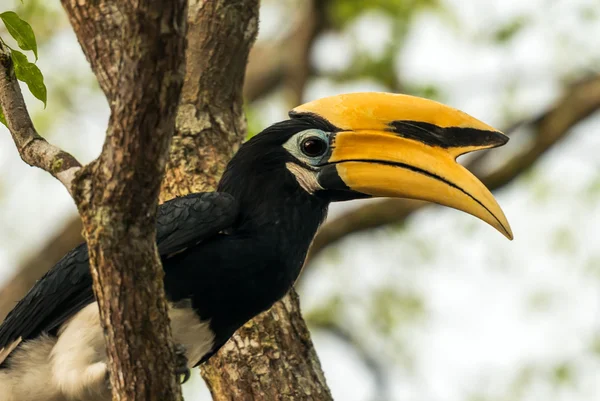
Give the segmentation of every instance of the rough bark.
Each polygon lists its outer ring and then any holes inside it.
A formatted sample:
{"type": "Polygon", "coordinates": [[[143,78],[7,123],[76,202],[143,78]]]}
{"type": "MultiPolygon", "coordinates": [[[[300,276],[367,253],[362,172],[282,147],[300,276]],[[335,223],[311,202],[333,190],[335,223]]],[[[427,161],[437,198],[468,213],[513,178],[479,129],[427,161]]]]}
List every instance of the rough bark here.
{"type": "Polygon", "coordinates": [[[168,165],[161,193],[161,201],[183,194],[213,190],[228,161],[238,148],[246,133],[246,124],[243,109],[242,88],[248,53],[258,31],[258,0],[214,1],[190,0],[188,12],[188,50],[186,54],[186,73],[176,123],[177,130],[172,142],[168,165]]]}
{"type": "Polygon", "coordinates": [[[263,400],[267,401],[284,400],[318,400],[327,401],[332,399],[331,395],[324,378],[323,372],[305,323],[301,318],[300,307],[295,289],[293,287],[288,294],[268,311],[247,323],[242,329],[238,330],[226,345],[202,367],[202,374],[210,389],[214,400],[263,400]],[[279,327],[290,327],[294,329],[275,330],[279,327]],[[288,383],[284,387],[281,383],[288,383]]]}
{"type": "Polygon", "coordinates": [[[239,330],[232,340],[227,343],[219,353],[219,357],[204,366],[204,374],[215,401],[244,400],[330,400],[331,396],[306,326],[299,309],[298,295],[293,291],[270,310],[258,316],[239,330]]]}
{"type": "Polygon", "coordinates": [[[62,5],[65,10],[84,53],[96,77],[100,87],[104,92],[109,103],[115,100],[115,92],[118,88],[120,65],[124,56],[123,47],[128,45],[127,40],[123,40],[122,24],[126,21],[117,1],[97,0],[61,0],[62,5]]]}
{"type": "Polygon", "coordinates": [[[175,124],[176,106],[179,101],[183,79],[186,4],[184,0],[170,1],[150,0],[139,2],[64,2],[79,39],[109,101],[111,113],[107,135],[100,157],[82,169],[73,182],[74,197],[80,213],[88,246],[95,294],[99,304],[101,322],[104,327],[114,400],[181,400],[181,392],[173,367],[173,355],[163,283],[163,273],[155,242],[155,221],[160,185],[175,124]]]}
{"type": "Polygon", "coordinates": [[[17,149],[26,162],[49,171],[70,190],[80,212],[88,245],[94,292],[100,306],[101,323],[104,327],[114,400],[181,400],[181,390],[175,376],[166,301],[163,286],[163,271],[156,248],[155,218],[161,182],[175,125],[176,110],[183,82],[186,21],[186,0],[169,1],[109,2],[80,0],[76,3],[65,0],[66,9],[71,12],[81,43],[88,43],[89,26],[100,28],[93,31],[92,50],[106,45],[117,51],[118,63],[112,67],[98,62],[94,56],[109,58],[115,54],[87,54],[109,99],[111,114],[106,140],[100,157],[82,169],[72,156],[49,144],[37,134],[26,110],[8,53],[4,47],[0,47],[0,101],[17,149]]]}

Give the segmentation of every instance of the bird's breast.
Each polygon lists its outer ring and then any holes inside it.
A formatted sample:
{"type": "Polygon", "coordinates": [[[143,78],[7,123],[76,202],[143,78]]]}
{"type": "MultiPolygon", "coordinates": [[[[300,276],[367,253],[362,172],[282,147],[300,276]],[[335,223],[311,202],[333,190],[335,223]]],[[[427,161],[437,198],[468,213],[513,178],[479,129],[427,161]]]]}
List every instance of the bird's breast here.
{"type": "Polygon", "coordinates": [[[205,355],[212,350],[215,343],[215,335],[210,326],[210,322],[206,320],[202,320],[192,307],[190,302],[178,302],[178,303],[170,305],[169,314],[174,341],[177,344],[183,345],[186,349],[186,356],[188,359],[188,366],[191,368],[197,364],[202,358],[205,355]]]}

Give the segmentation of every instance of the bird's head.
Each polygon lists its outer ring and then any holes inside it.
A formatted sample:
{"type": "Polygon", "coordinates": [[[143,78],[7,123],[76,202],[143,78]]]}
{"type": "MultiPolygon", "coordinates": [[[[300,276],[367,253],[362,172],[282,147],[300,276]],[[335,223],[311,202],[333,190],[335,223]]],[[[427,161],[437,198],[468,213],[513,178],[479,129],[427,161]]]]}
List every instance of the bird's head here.
{"type": "Polygon", "coordinates": [[[369,197],[385,197],[408,198],[429,201],[464,211],[490,224],[511,240],[512,232],[505,215],[489,190],[471,173],[456,161],[457,157],[468,152],[500,146],[509,140],[504,134],[463,112],[433,101],[412,96],[384,93],[353,93],[323,98],[297,107],[290,112],[291,119],[273,125],[245,143],[229,165],[252,171],[254,176],[269,172],[284,173],[278,185],[284,182],[327,202],[369,197]]]}

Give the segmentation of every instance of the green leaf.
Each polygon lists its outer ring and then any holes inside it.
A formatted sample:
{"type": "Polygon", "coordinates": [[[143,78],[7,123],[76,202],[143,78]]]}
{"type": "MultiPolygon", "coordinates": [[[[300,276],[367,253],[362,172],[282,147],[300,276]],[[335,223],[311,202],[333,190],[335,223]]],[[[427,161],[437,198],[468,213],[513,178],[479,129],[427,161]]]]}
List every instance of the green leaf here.
{"type": "Polygon", "coordinates": [[[504,43],[508,42],[512,39],[526,27],[528,22],[527,18],[523,17],[518,17],[511,22],[503,26],[493,34],[496,41],[500,43],[504,43]]]}
{"type": "Polygon", "coordinates": [[[14,64],[15,72],[17,79],[26,83],[30,91],[35,97],[43,102],[45,108],[47,97],[47,91],[43,80],[43,76],[39,68],[34,64],[29,62],[26,56],[22,53],[12,49],[11,56],[14,64]]]}
{"type": "Polygon", "coordinates": [[[19,47],[24,50],[31,50],[34,54],[37,62],[38,57],[37,50],[37,45],[34,33],[32,27],[25,21],[20,18],[15,12],[9,11],[0,14],[0,17],[3,21],[9,33],[16,41],[19,47]]]}
{"type": "Polygon", "coordinates": [[[0,123],[1,123],[7,127],[8,127],[7,122],[3,113],[3,111],[0,105],[0,123]]]}

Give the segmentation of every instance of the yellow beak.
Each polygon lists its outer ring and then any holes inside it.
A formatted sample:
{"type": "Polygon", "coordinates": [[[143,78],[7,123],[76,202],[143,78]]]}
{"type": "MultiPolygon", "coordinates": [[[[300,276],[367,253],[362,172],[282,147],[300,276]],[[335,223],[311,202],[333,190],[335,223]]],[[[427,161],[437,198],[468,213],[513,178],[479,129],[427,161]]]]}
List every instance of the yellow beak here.
{"type": "Polygon", "coordinates": [[[372,196],[412,198],[429,201],[464,211],[488,223],[510,239],[514,237],[505,215],[489,190],[472,174],[455,160],[459,155],[472,151],[504,145],[509,139],[500,132],[463,112],[430,100],[410,96],[384,93],[354,93],[325,98],[299,106],[289,114],[293,117],[312,116],[325,120],[336,129],[330,138],[330,152],[322,163],[322,168],[318,178],[321,186],[326,189],[351,191],[372,196]]]}

